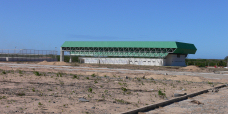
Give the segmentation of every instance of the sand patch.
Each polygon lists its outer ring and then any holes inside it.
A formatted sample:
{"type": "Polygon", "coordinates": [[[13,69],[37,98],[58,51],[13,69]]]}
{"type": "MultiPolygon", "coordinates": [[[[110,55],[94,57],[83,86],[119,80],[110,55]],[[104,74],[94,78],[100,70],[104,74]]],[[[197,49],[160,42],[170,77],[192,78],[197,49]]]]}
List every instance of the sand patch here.
{"type": "Polygon", "coordinates": [[[184,67],[180,69],[191,71],[200,71],[202,69],[196,66],[186,66],[188,67],[184,67]]]}
{"type": "Polygon", "coordinates": [[[63,66],[67,66],[71,65],[71,64],[64,62],[51,62],[44,61],[37,63],[40,65],[54,65],[63,66]]]}
{"type": "Polygon", "coordinates": [[[191,76],[179,75],[174,76],[168,75],[149,75],[147,76],[146,77],[146,78],[150,78],[162,80],[162,79],[169,80],[185,81],[200,82],[205,81],[205,79],[203,79],[200,77],[191,76]]]}

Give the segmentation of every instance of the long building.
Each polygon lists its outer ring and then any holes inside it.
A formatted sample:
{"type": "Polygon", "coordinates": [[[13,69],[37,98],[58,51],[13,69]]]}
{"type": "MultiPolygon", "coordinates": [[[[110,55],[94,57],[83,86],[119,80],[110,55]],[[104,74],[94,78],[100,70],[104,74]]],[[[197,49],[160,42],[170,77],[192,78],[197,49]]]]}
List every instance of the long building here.
{"type": "Polygon", "coordinates": [[[67,41],[61,46],[60,51],[60,61],[64,61],[64,52],[69,52],[70,56],[79,56],[80,61],[81,63],[108,64],[129,64],[140,65],[161,66],[186,66],[185,62],[185,58],[190,54],[195,54],[197,49],[196,48],[193,44],[178,42],[166,41],[168,42],[152,41],[67,41]]]}

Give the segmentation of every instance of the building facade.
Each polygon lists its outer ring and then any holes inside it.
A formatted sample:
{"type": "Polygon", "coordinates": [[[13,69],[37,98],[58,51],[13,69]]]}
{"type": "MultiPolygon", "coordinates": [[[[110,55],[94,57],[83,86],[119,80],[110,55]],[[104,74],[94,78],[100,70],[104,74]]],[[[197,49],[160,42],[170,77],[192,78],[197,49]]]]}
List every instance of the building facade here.
{"type": "Polygon", "coordinates": [[[179,42],[163,42],[141,41],[67,41],[61,46],[60,51],[60,61],[64,61],[64,52],[69,52],[70,56],[79,56],[80,61],[81,63],[98,64],[127,64],[140,65],[161,66],[186,66],[185,62],[185,58],[186,58],[188,54],[195,54],[196,50],[197,50],[194,44],[185,43],[179,42]]]}

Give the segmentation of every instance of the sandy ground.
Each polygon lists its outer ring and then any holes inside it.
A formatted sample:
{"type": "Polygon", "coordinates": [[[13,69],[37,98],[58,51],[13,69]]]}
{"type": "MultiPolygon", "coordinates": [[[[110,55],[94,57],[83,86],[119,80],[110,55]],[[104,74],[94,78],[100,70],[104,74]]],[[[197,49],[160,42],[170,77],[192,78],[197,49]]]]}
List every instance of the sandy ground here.
{"type": "Polygon", "coordinates": [[[119,113],[130,110],[150,104],[154,104],[160,102],[173,98],[173,93],[186,93],[188,94],[202,90],[211,88],[212,85],[221,85],[217,82],[227,82],[219,79],[212,79],[196,76],[158,74],[151,72],[128,70],[120,70],[92,67],[88,67],[54,66],[36,65],[29,64],[19,65],[11,63],[12,64],[0,64],[0,97],[1,107],[0,113],[61,113],[66,114],[70,113],[74,114],[78,114],[82,113],[87,114],[93,113],[100,114],[110,113],[112,114],[119,113]],[[80,98],[88,99],[88,102],[81,102],[80,98]]]}

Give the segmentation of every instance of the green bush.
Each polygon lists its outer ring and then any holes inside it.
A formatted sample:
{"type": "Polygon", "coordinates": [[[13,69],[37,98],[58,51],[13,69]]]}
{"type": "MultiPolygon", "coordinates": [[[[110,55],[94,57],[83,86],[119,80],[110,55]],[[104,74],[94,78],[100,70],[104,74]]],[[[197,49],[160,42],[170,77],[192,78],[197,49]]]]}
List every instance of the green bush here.
{"type": "Polygon", "coordinates": [[[37,71],[32,72],[37,76],[41,76],[41,74],[37,71]]]}
{"type": "Polygon", "coordinates": [[[158,95],[162,97],[166,97],[166,94],[164,93],[160,90],[158,91],[158,95]]]}
{"type": "Polygon", "coordinates": [[[89,87],[88,92],[92,93],[92,88],[90,88],[89,87]]]}
{"type": "Polygon", "coordinates": [[[4,71],[2,71],[2,74],[6,74],[6,72],[4,71]]]}
{"type": "Polygon", "coordinates": [[[73,79],[78,79],[80,78],[76,75],[73,75],[73,79]]]}
{"type": "Polygon", "coordinates": [[[121,87],[121,91],[122,89],[125,93],[127,90],[127,89],[123,87],[121,87]]]}
{"type": "Polygon", "coordinates": [[[94,77],[97,75],[93,74],[90,76],[94,77]]]}
{"type": "Polygon", "coordinates": [[[217,59],[186,59],[185,62],[186,60],[186,65],[195,65],[199,67],[205,67],[209,65],[210,66],[215,66],[217,63],[217,66],[226,66],[226,60],[224,59],[225,60],[217,59]]]}

